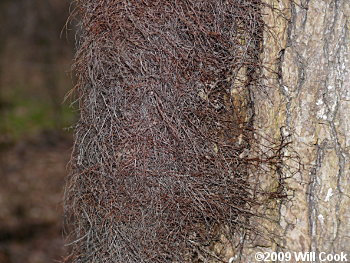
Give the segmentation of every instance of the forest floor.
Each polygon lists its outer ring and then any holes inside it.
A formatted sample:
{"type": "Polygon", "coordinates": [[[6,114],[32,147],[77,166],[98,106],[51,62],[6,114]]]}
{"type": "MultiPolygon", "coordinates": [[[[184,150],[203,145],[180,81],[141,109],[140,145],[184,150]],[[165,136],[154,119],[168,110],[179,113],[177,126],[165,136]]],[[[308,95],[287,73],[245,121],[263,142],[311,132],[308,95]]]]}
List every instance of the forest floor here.
{"type": "Polygon", "coordinates": [[[65,248],[63,242],[63,212],[62,203],[65,178],[72,145],[71,135],[61,135],[54,133],[44,132],[34,138],[23,140],[13,145],[1,146],[0,151],[0,263],[40,263],[59,262],[65,254],[65,248]]]}

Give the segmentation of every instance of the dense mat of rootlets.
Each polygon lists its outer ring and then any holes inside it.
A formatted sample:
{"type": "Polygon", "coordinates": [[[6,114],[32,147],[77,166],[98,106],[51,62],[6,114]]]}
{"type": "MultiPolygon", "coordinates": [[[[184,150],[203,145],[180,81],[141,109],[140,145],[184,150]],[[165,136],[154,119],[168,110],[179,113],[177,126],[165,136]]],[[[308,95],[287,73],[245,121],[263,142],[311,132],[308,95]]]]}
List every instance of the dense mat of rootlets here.
{"type": "Polygon", "coordinates": [[[249,219],[254,215],[251,208],[258,206],[259,180],[248,172],[252,164],[245,153],[254,137],[251,129],[252,107],[242,104],[247,113],[242,115],[234,102],[234,91],[245,92],[250,89],[259,87],[259,68],[263,25],[260,12],[262,4],[257,0],[173,0],[80,0],[76,2],[82,20],[82,31],[75,63],[78,81],[75,91],[80,106],[81,116],[76,128],[75,143],[71,163],[72,170],[68,179],[66,198],[66,209],[71,231],[72,254],[66,260],[72,262],[116,262],[121,263],[150,262],[206,262],[224,259],[210,249],[218,239],[219,234],[223,234],[232,243],[240,231],[254,231],[249,219]]]}

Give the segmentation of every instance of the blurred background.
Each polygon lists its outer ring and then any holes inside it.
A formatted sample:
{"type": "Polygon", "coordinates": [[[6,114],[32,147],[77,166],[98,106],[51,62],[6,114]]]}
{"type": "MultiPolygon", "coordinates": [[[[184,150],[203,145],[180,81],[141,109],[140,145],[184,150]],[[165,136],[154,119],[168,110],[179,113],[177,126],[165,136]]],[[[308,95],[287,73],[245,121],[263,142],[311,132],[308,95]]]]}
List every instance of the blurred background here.
{"type": "Polygon", "coordinates": [[[70,0],[0,0],[0,263],[24,263],[59,262],[65,254],[63,242],[63,220],[62,201],[64,182],[72,144],[72,127],[77,117],[77,112],[70,106],[71,100],[63,102],[66,94],[73,86],[73,79],[71,71],[71,65],[74,52],[75,34],[75,21],[66,22],[73,8],[70,0]]]}

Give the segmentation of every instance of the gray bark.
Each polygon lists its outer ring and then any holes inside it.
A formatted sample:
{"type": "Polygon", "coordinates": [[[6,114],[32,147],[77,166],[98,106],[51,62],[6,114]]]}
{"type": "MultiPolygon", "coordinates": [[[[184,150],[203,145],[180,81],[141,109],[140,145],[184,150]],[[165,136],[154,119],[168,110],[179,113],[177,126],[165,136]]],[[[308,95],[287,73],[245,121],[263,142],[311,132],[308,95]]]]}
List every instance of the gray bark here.
{"type": "MultiPolygon", "coordinates": [[[[269,78],[267,91],[269,100],[261,94],[255,93],[256,127],[263,133],[276,139],[283,137],[291,139],[291,149],[297,153],[303,166],[300,171],[286,182],[290,194],[294,194],[291,201],[276,205],[276,218],[279,222],[279,226],[265,225],[269,229],[282,236],[280,240],[270,243],[257,241],[253,249],[245,251],[245,256],[254,262],[254,254],[258,251],[322,252],[331,253],[350,253],[350,213],[349,208],[350,150],[350,59],[349,55],[350,41],[349,32],[350,0],[310,0],[293,2],[289,0],[269,0],[268,4],[273,4],[277,10],[266,10],[265,22],[273,27],[270,32],[265,34],[264,64],[278,73],[276,78],[274,73],[264,72],[269,78]]],[[[290,159],[285,165],[295,166],[290,159]]],[[[285,151],[286,156],[292,152],[285,151]]]]}

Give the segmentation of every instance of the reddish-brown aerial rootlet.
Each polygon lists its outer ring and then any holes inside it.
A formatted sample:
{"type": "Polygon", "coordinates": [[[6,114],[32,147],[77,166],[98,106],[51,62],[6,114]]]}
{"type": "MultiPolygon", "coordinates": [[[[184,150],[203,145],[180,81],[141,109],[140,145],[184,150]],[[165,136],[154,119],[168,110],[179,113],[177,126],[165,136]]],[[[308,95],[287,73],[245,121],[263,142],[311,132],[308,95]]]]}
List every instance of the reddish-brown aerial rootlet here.
{"type": "Polygon", "coordinates": [[[257,0],[79,0],[75,2],[82,23],[75,63],[75,69],[78,81],[75,90],[80,111],[80,119],[76,126],[75,143],[71,161],[71,172],[67,180],[65,207],[68,224],[71,253],[65,261],[77,263],[121,263],[222,262],[223,257],[211,249],[221,234],[234,245],[259,231],[251,222],[265,196],[279,198],[283,192],[270,194],[261,190],[259,177],[265,165],[278,165],[280,145],[268,152],[257,152],[260,147],[252,147],[257,137],[252,127],[254,119],[254,108],[249,94],[252,89],[262,89],[260,57],[262,46],[263,23],[261,15],[262,3],[257,0]]]}

